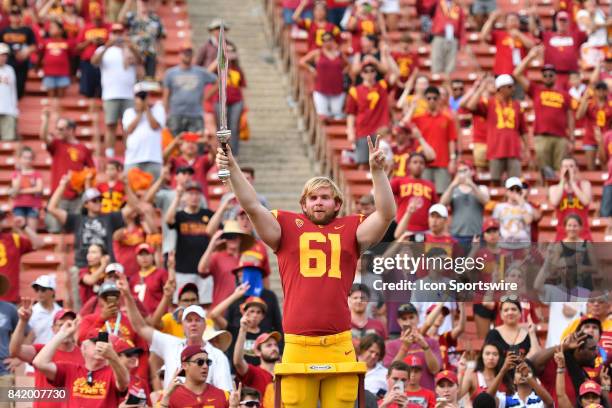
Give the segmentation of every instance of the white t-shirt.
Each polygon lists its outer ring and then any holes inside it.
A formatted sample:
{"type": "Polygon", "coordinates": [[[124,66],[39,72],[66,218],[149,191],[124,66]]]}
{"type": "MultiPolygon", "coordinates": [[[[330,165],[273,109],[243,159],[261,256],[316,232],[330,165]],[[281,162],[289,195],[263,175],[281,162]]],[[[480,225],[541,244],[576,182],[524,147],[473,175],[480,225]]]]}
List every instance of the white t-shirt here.
{"type": "MultiPolygon", "coordinates": [[[[134,64],[124,68],[124,49],[116,46],[111,46],[104,54],[100,63],[102,94],[102,100],[121,99],[133,99],[134,94],[133,89],[136,82],[136,70],[134,64]]],[[[102,46],[97,49],[96,53],[102,52],[106,47],[102,46]]]]}
{"type": "MultiPolygon", "coordinates": [[[[150,351],[158,355],[163,359],[165,366],[164,389],[168,386],[175,372],[181,365],[181,360],[180,355],[186,345],[186,340],[155,330],[154,332],[150,351]]],[[[208,358],[212,360],[212,364],[209,368],[208,376],[206,382],[226,391],[232,391],[232,381],[229,362],[225,354],[220,350],[211,345],[208,341],[204,347],[208,354],[208,358]]]]}
{"type": "MultiPolygon", "coordinates": [[[[146,114],[142,115],[139,123],[132,133],[127,136],[125,156],[125,165],[148,162],[163,163],[161,141],[161,131],[166,119],[166,115],[162,104],[158,102],[151,107],[151,113],[160,126],[157,130],[152,129],[146,114]]],[[[124,113],[122,120],[123,129],[126,130],[136,117],[137,114],[134,108],[128,108],[124,113]]]]}
{"type": "Polygon", "coordinates": [[[54,315],[62,308],[55,302],[51,311],[49,311],[43,307],[40,303],[35,303],[32,308],[32,314],[28,324],[34,334],[34,344],[45,344],[50,341],[54,334],[52,329],[54,315]]]}
{"type": "Polygon", "coordinates": [[[0,115],[6,115],[17,116],[18,114],[17,92],[16,87],[16,78],[14,70],[10,65],[6,64],[0,68],[0,115]]]}
{"type": "Polygon", "coordinates": [[[528,245],[531,240],[531,226],[525,223],[524,218],[527,215],[533,215],[533,208],[527,203],[520,205],[511,204],[507,202],[503,202],[496,205],[493,211],[493,218],[499,220],[500,226],[500,246],[504,248],[512,247],[513,244],[524,245],[528,245]]]}
{"type": "Polygon", "coordinates": [[[388,370],[383,364],[379,362],[373,369],[366,372],[364,382],[364,386],[366,390],[376,395],[380,389],[387,391],[387,376],[388,370]]]}

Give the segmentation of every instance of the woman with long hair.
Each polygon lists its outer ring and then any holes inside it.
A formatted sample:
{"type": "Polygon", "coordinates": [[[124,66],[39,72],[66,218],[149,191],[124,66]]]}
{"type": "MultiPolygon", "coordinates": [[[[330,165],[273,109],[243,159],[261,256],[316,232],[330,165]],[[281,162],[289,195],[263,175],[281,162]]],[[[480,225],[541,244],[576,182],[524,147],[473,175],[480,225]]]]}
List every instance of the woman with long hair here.
{"type": "MultiPolygon", "coordinates": [[[[459,375],[460,381],[460,389],[459,398],[461,399],[464,395],[468,394],[471,400],[479,394],[487,391],[490,385],[492,385],[497,374],[501,371],[504,361],[502,351],[499,345],[491,343],[485,343],[482,348],[476,362],[472,361],[468,362],[463,376],[459,375]]],[[[511,383],[509,378],[504,378],[503,382],[496,396],[500,397],[505,396],[505,390],[510,389],[511,383]]]]}

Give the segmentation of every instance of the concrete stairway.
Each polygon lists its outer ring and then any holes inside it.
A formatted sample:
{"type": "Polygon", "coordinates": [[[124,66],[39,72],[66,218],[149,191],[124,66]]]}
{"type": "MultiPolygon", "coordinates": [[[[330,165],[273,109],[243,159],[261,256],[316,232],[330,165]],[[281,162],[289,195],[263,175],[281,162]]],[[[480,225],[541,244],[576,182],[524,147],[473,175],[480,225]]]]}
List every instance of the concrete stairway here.
{"type": "MultiPolygon", "coordinates": [[[[301,134],[298,128],[298,119],[288,101],[289,90],[287,77],[279,68],[278,60],[270,48],[263,3],[259,0],[188,0],[188,7],[193,33],[194,48],[200,46],[208,39],[207,25],[213,18],[221,17],[231,26],[227,37],[237,45],[241,66],[246,76],[247,86],[245,93],[245,100],[249,110],[248,119],[251,132],[251,139],[240,146],[239,163],[244,166],[250,166],[256,169],[256,179],[255,186],[258,192],[265,195],[273,208],[295,211],[300,211],[298,202],[304,182],[315,175],[313,162],[309,157],[309,148],[303,143],[301,134]]],[[[282,301],[282,293],[278,272],[272,274],[272,287],[282,301]]],[[[273,269],[277,272],[276,257],[270,253],[270,259],[273,269]]]]}

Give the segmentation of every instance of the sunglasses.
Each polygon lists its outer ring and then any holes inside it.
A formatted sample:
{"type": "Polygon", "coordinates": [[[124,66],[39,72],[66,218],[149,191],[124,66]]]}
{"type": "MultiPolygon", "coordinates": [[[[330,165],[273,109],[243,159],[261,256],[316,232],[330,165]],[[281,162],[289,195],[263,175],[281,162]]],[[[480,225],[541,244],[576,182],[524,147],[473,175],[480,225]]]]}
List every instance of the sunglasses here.
{"type": "Polygon", "coordinates": [[[544,78],[548,78],[556,76],[555,75],[555,73],[551,72],[545,72],[547,73],[543,73],[542,75],[544,78]]]}
{"type": "Polygon", "coordinates": [[[186,362],[190,363],[194,363],[198,365],[200,367],[204,366],[205,364],[209,367],[211,366],[212,362],[212,360],[211,359],[207,359],[199,358],[201,359],[193,360],[187,360],[186,362]]]}
{"type": "Polygon", "coordinates": [[[53,290],[50,288],[43,287],[37,286],[34,289],[35,292],[45,292],[49,290],[53,290]]]}
{"type": "Polygon", "coordinates": [[[455,92],[461,92],[465,89],[462,87],[455,87],[457,88],[452,88],[452,91],[455,92]]]}
{"type": "Polygon", "coordinates": [[[242,401],[240,402],[240,406],[253,407],[259,408],[261,406],[259,401],[251,400],[247,400],[249,401],[242,401]]]}
{"type": "Polygon", "coordinates": [[[179,300],[181,301],[179,302],[190,303],[196,303],[198,302],[198,298],[183,298],[179,300]]]}
{"type": "Polygon", "coordinates": [[[90,202],[94,202],[98,203],[102,202],[102,198],[100,197],[96,197],[98,198],[94,198],[90,200],[88,201],[90,202]]]}
{"type": "Polygon", "coordinates": [[[515,192],[522,192],[522,188],[518,187],[512,187],[508,190],[510,191],[515,192]]]}
{"type": "Polygon", "coordinates": [[[430,96],[426,97],[426,100],[431,101],[435,101],[439,99],[439,97],[437,96],[430,96]]]}
{"type": "Polygon", "coordinates": [[[512,302],[517,302],[519,298],[518,297],[517,295],[505,295],[499,298],[501,303],[509,301],[512,302]]]}
{"type": "Polygon", "coordinates": [[[368,69],[361,71],[366,74],[374,73],[377,72],[373,69],[368,69]]]}
{"type": "Polygon", "coordinates": [[[499,232],[499,229],[497,228],[490,228],[486,230],[485,233],[491,233],[495,232],[495,233],[499,232]]]}

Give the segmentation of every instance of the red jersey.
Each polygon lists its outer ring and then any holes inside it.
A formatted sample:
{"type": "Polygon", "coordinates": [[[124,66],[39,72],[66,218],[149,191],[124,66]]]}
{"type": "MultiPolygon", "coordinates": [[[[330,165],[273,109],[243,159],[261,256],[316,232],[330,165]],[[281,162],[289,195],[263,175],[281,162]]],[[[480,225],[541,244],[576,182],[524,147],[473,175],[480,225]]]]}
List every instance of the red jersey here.
{"type": "Polygon", "coordinates": [[[327,95],[338,95],[344,93],[344,69],[346,65],[345,59],[339,54],[333,58],[329,58],[325,52],[321,51],[316,63],[316,73],[314,88],[317,92],[327,95]]]}
{"type": "Polygon", "coordinates": [[[308,33],[307,42],[309,51],[313,49],[319,48],[323,45],[322,36],[326,33],[331,33],[338,43],[340,39],[340,30],[337,26],[330,22],[318,23],[308,18],[306,19],[300,19],[297,24],[299,28],[306,30],[308,33]]]}
{"type": "Polygon", "coordinates": [[[138,274],[140,268],[136,260],[135,251],[137,246],[146,242],[146,234],[144,230],[141,226],[129,229],[127,226],[121,240],[113,240],[113,251],[116,261],[123,265],[125,274],[129,279],[138,274]]]}
{"type": "Polygon", "coordinates": [[[0,232],[0,275],[7,277],[10,284],[8,290],[4,295],[0,296],[0,301],[4,301],[17,303],[19,299],[19,291],[20,259],[23,254],[33,251],[32,243],[28,238],[9,232],[0,232]]]}
{"type": "Polygon", "coordinates": [[[126,391],[119,391],[116,386],[116,382],[114,374],[110,366],[106,366],[98,370],[91,372],[93,383],[88,384],[87,379],[89,371],[84,365],[75,365],[74,362],[65,363],[56,363],[57,371],[54,380],[48,382],[55,387],[65,387],[68,394],[68,399],[66,403],[66,408],[100,408],[115,407],[119,405],[126,391]]]}
{"type": "Polygon", "coordinates": [[[532,100],[535,113],[534,135],[544,135],[562,137],[568,137],[568,112],[571,108],[571,98],[567,92],[556,88],[549,88],[531,81],[527,92],[532,100]]]}
{"type": "Polygon", "coordinates": [[[415,69],[419,67],[419,61],[418,54],[411,52],[392,52],[391,55],[397,64],[399,69],[400,74],[399,79],[403,82],[407,81],[410,76],[415,69]]]}
{"type": "Polygon", "coordinates": [[[81,15],[86,22],[90,22],[95,15],[104,16],[105,14],[105,10],[104,3],[106,2],[99,0],[83,0],[81,4],[81,15]]]}
{"type": "Polygon", "coordinates": [[[217,305],[232,294],[236,287],[235,276],[232,272],[239,264],[239,258],[230,254],[226,251],[217,251],[217,252],[212,253],[207,273],[213,277],[213,292],[211,309],[217,305]]]}
{"type": "Polygon", "coordinates": [[[42,67],[45,76],[70,76],[70,58],[73,52],[74,45],[72,41],[62,38],[47,38],[42,40],[41,48],[42,56],[42,67]]]}
{"type": "Polygon", "coordinates": [[[200,408],[225,408],[229,407],[229,393],[213,386],[212,384],[207,384],[206,389],[200,394],[195,394],[183,385],[179,386],[170,397],[169,408],[183,408],[187,407],[200,408]]]}
{"type": "Polygon", "coordinates": [[[208,191],[207,174],[213,164],[210,162],[208,154],[204,154],[196,157],[195,159],[190,160],[182,156],[178,156],[170,158],[171,173],[174,175],[178,168],[185,166],[191,166],[194,170],[193,180],[199,182],[202,187],[204,196],[208,199],[208,191]]]}
{"type": "Polygon", "coordinates": [[[556,32],[544,32],[542,35],[542,42],[544,45],[544,64],[552,64],[556,69],[558,73],[566,74],[570,71],[579,71],[580,51],[580,47],[587,37],[583,32],[577,30],[566,34],[560,34],[556,32]]]}
{"type": "Polygon", "coordinates": [[[109,182],[100,183],[95,186],[100,192],[102,196],[101,213],[108,213],[120,211],[122,207],[125,202],[125,184],[121,181],[115,181],[112,187],[109,182]]]}
{"type": "Polygon", "coordinates": [[[608,177],[605,183],[605,186],[612,185],[612,130],[606,132],[602,137],[602,141],[604,144],[604,148],[606,152],[607,158],[608,177]]]}
{"type": "Polygon", "coordinates": [[[440,346],[440,351],[442,362],[443,367],[441,368],[444,370],[455,370],[455,367],[451,365],[449,357],[449,352],[455,352],[457,345],[457,339],[453,339],[451,331],[447,331],[438,337],[438,341],[440,346]]]}
{"type": "MultiPolygon", "coordinates": [[[[243,100],[242,88],[246,87],[246,82],[244,74],[240,67],[231,64],[228,68],[227,87],[227,101],[228,105],[234,104],[243,100]]],[[[215,93],[210,101],[215,103],[219,101],[218,93],[215,93]]]]}
{"type": "MultiPolygon", "coordinates": [[[[250,387],[258,390],[261,396],[264,396],[268,387],[272,386],[273,375],[259,366],[255,366],[249,363],[248,366],[247,371],[244,376],[237,376],[244,386],[250,387]]],[[[272,407],[263,407],[266,408],[274,408],[272,407]]]]}
{"type": "MultiPolygon", "coordinates": [[[[87,275],[94,272],[98,267],[84,267],[79,270],[79,295],[82,303],[87,302],[91,297],[96,297],[96,291],[94,291],[94,287],[100,286],[98,284],[92,285],[94,286],[87,285],[83,282],[83,278],[87,275]]],[[[103,279],[99,281],[100,285],[103,281],[103,279]]]]}
{"type": "Polygon", "coordinates": [[[495,45],[496,50],[493,69],[493,73],[497,76],[503,74],[507,74],[512,75],[514,69],[526,55],[526,49],[524,44],[518,39],[513,38],[506,30],[493,30],[491,33],[491,43],[495,45]]]}
{"type": "Polygon", "coordinates": [[[81,51],[80,58],[83,61],[89,61],[95,52],[99,45],[105,43],[108,39],[110,29],[110,25],[104,23],[98,26],[88,22],[81,30],[77,38],[77,44],[89,40],[94,42],[90,43],[81,51]],[[100,40],[96,43],[94,40],[100,40]]]}
{"type": "Polygon", "coordinates": [[[376,34],[378,31],[377,22],[374,16],[368,16],[368,18],[356,18],[356,24],[352,32],[351,44],[353,53],[361,53],[361,37],[363,36],[376,34]]]}
{"type": "Polygon", "coordinates": [[[465,28],[465,16],[463,10],[456,2],[453,2],[449,9],[447,0],[439,0],[434,13],[432,24],[432,34],[435,36],[439,36],[446,37],[447,27],[452,27],[453,36],[462,43],[465,38],[464,34],[465,28]]]}
{"type": "Polygon", "coordinates": [[[580,201],[577,196],[571,194],[564,190],[561,201],[560,202],[556,209],[555,215],[558,222],[556,229],[557,230],[556,241],[559,241],[565,238],[565,232],[564,219],[570,214],[575,214],[581,218],[583,227],[580,237],[587,240],[591,240],[591,237],[588,219],[589,210],[589,206],[584,206],[580,201]]]}
{"type": "Polygon", "coordinates": [[[433,114],[428,111],[424,114],[418,117],[411,119],[422,133],[424,138],[436,153],[436,158],[427,164],[428,167],[447,167],[450,160],[450,153],[449,142],[457,140],[457,130],[455,122],[451,117],[444,113],[440,112],[433,114]]]}
{"type": "Polygon", "coordinates": [[[608,99],[603,105],[599,105],[596,101],[592,100],[588,107],[585,118],[586,118],[585,134],[583,140],[583,145],[597,145],[595,138],[595,134],[594,130],[596,126],[599,128],[602,134],[612,126],[612,99],[608,99]]]}
{"type": "Polygon", "coordinates": [[[349,291],[354,279],[359,250],[356,234],[359,224],[366,218],[362,215],[352,215],[336,218],[326,225],[316,225],[303,214],[274,210],[273,213],[281,227],[281,239],[276,253],[284,292],[283,319],[283,326],[285,333],[310,336],[321,336],[335,334],[350,330],[351,319],[347,301],[349,291]],[[315,308],[303,307],[316,301],[319,307],[315,308]]]}
{"type": "Polygon", "coordinates": [[[393,177],[404,177],[408,175],[408,164],[409,158],[411,153],[415,152],[419,152],[422,150],[420,144],[414,143],[412,138],[410,143],[402,146],[395,144],[392,145],[392,150],[394,162],[394,168],[393,177]]]}
{"type": "Polygon", "coordinates": [[[477,114],[487,117],[487,159],[517,158],[521,158],[521,135],[526,133],[526,126],[524,116],[518,102],[512,100],[506,103],[494,96],[486,103],[481,101],[476,108],[477,114]]]}
{"type": "Polygon", "coordinates": [[[428,211],[431,206],[439,200],[436,191],[435,186],[431,181],[423,179],[417,179],[410,177],[396,177],[391,180],[391,186],[397,206],[396,221],[399,223],[412,199],[421,200],[421,204],[409,219],[407,226],[407,231],[425,231],[429,229],[428,222],[428,211]]]}
{"type": "Polygon", "coordinates": [[[158,305],[161,301],[163,296],[163,288],[168,278],[168,274],[167,270],[152,266],[149,270],[143,271],[139,271],[137,275],[132,277],[130,284],[133,295],[141,301],[149,315],[153,314],[158,305]]]}
{"type": "MultiPolygon", "coordinates": [[[[486,115],[478,114],[477,112],[473,112],[472,117],[472,139],[473,143],[487,144],[487,120],[486,115]]],[[[480,102],[486,106],[489,100],[483,97],[480,102]]]]}
{"type": "MultiPolygon", "coordinates": [[[[27,175],[21,170],[15,170],[10,179],[15,179],[19,176],[19,186],[20,190],[35,187],[38,181],[43,179],[39,171],[34,170],[28,171],[27,175]]],[[[28,194],[18,193],[13,200],[13,207],[28,207],[38,209],[42,207],[42,199],[40,194],[28,194]]]]}
{"type": "Polygon", "coordinates": [[[346,107],[347,114],[356,115],[355,126],[356,138],[361,138],[376,134],[378,129],[389,125],[388,88],[387,84],[383,79],[370,87],[363,83],[357,86],[353,86],[349,89],[346,107]]]}
{"type": "MultiPolygon", "coordinates": [[[[84,365],[83,357],[80,348],[76,345],[71,352],[68,352],[57,349],[52,358],[52,362],[56,363],[63,363],[75,365],[84,365]]],[[[52,385],[48,381],[45,375],[38,370],[35,369],[34,374],[35,388],[44,389],[52,388],[52,385]]],[[[58,408],[58,402],[35,402],[33,404],[33,408],[58,408]]],[[[44,346],[44,344],[33,344],[37,355],[44,346]]]]}
{"type": "MultiPolygon", "coordinates": [[[[55,138],[50,144],[47,144],[47,149],[50,154],[52,159],[51,172],[51,189],[55,191],[62,177],[69,171],[79,171],[86,167],[95,168],[91,151],[83,144],[79,143],[72,143],[55,138]]],[[[68,199],[75,199],[79,194],[71,188],[69,182],[64,193],[63,198],[68,199]]]]}

